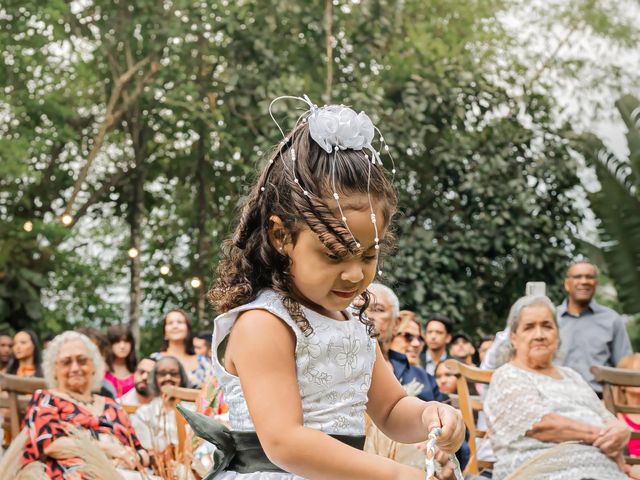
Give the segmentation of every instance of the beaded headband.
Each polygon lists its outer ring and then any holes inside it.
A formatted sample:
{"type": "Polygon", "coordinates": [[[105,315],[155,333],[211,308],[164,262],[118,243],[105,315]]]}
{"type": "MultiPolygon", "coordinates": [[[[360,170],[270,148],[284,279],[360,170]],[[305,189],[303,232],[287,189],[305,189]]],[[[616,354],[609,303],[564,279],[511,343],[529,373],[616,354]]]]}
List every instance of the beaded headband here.
{"type": "MultiPolygon", "coordinates": [[[[360,244],[353,234],[348,224],[340,203],[340,195],[336,192],[335,181],[335,162],[340,160],[342,150],[348,150],[364,151],[365,157],[368,161],[367,184],[367,193],[370,210],[370,218],[374,228],[375,236],[375,249],[379,250],[379,238],[375,215],[369,189],[371,176],[371,168],[383,165],[379,152],[372,145],[376,131],[379,136],[380,145],[389,156],[393,165],[392,174],[396,173],[395,164],[389,148],[380,132],[373,124],[367,114],[362,111],[358,113],[346,105],[326,105],[320,108],[310,100],[308,95],[302,97],[290,96],[281,96],[273,100],[269,107],[269,114],[283,136],[283,141],[280,146],[279,154],[284,166],[290,173],[294,182],[302,191],[303,195],[308,197],[314,195],[302,187],[296,174],[296,154],[294,146],[290,147],[290,166],[285,160],[282,153],[283,148],[286,144],[286,135],[273,115],[272,108],[275,103],[281,100],[290,99],[301,101],[307,105],[308,109],[299,116],[294,129],[301,123],[308,122],[310,136],[322,149],[328,153],[333,161],[331,167],[331,179],[332,195],[337,204],[342,222],[359,249],[360,244]]],[[[263,186],[260,191],[265,191],[263,186]]]]}

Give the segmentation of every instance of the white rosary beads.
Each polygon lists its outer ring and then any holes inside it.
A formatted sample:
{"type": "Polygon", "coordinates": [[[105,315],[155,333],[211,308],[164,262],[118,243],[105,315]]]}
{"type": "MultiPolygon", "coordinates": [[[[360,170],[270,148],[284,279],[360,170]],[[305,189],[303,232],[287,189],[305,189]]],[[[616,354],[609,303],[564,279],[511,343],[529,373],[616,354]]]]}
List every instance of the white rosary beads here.
{"type": "MultiPolygon", "coordinates": [[[[429,433],[426,445],[426,457],[425,461],[426,467],[426,480],[436,480],[435,476],[436,470],[436,461],[435,457],[436,449],[436,442],[442,431],[440,428],[435,428],[429,433]]],[[[464,480],[462,474],[459,463],[455,454],[449,454],[449,460],[453,463],[454,469],[454,473],[456,480],[464,480]]]]}

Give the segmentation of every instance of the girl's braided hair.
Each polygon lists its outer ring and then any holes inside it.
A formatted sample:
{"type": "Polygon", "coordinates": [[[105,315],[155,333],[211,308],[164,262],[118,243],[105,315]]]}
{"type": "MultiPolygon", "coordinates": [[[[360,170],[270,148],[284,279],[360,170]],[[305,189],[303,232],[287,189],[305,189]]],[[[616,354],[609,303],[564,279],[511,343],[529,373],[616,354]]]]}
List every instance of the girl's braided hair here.
{"type": "MultiPolygon", "coordinates": [[[[209,298],[219,312],[224,312],[254,300],[262,289],[271,288],[282,296],[284,305],[305,336],[311,334],[312,329],[300,305],[292,296],[291,260],[272,245],[269,240],[270,217],[278,216],[291,237],[286,239],[295,243],[298,233],[307,226],[332,254],[339,256],[360,253],[360,247],[343,222],[335,216],[324,199],[332,198],[333,184],[342,197],[354,194],[369,194],[372,201],[379,203],[383,210],[384,224],[388,224],[395,212],[397,201],[393,186],[380,166],[371,166],[370,178],[367,183],[367,173],[370,167],[370,161],[362,150],[341,150],[340,155],[328,154],[310,136],[308,123],[300,123],[274,151],[266,167],[248,195],[232,239],[224,242],[215,285],[209,292],[209,298]]],[[[369,295],[365,290],[359,310],[359,318],[371,336],[375,335],[374,324],[363,315],[369,303],[369,295]]]]}

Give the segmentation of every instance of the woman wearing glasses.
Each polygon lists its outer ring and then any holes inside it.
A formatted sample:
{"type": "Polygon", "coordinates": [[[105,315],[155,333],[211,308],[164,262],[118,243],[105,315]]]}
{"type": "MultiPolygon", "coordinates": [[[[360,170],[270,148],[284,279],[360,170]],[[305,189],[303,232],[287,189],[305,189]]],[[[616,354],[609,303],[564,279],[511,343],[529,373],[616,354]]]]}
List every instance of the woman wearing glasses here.
{"type": "Polygon", "coordinates": [[[400,314],[389,345],[388,358],[396,377],[409,393],[425,401],[442,401],[447,399],[439,390],[434,377],[426,372],[419,364],[419,355],[424,345],[424,340],[421,333],[421,327],[417,316],[413,311],[403,310],[400,314]]]}
{"type": "Polygon", "coordinates": [[[80,457],[87,458],[87,450],[101,449],[116,468],[136,474],[135,469],[147,467],[151,459],[138,440],[122,407],[111,399],[91,392],[100,388],[105,368],[104,363],[94,344],[85,335],[75,332],[66,332],[53,339],[45,351],[43,364],[44,376],[49,389],[36,391],[26,412],[23,434],[17,438],[24,442],[21,452],[23,468],[28,469],[38,463],[44,466],[47,478],[58,480],[66,478],[83,479],[92,477],[92,468],[104,468],[86,464],[80,457]],[[68,477],[69,472],[74,472],[73,477],[68,477]]]}

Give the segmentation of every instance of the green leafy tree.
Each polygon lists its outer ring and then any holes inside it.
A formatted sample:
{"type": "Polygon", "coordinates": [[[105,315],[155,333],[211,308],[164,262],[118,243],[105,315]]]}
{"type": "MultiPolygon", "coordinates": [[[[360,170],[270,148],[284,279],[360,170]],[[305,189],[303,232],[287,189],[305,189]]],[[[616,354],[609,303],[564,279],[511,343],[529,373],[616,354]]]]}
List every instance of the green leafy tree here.
{"type": "MultiPolygon", "coordinates": [[[[0,265],[5,278],[14,278],[33,253],[51,260],[32,263],[46,283],[37,278],[27,300],[13,299],[22,295],[15,280],[2,280],[0,315],[17,325],[27,321],[25,301],[33,311],[46,294],[41,323],[57,329],[78,321],[106,324],[140,317],[144,350],[157,348],[159,319],[169,306],[181,306],[193,312],[197,326],[207,326],[214,312],[204,302],[222,239],[230,234],[241,199],[271,148],[281,140],[266,110],[271,100],[279,95],[308,93],[316,102],[342,102],[367,110],[381,127],[399,166],[396,180],[402,196],[397,226],[399,250],[384,268],[383,281],[394,284],[406,306],[422,312],[444,310],[467,327],[494,330],[527,280],[544,280],[558,293],[562,268],[573,250],[572,233],[581,217],[572,204],[571,190],[576,187],[575,166],[567,153],[567,129],[557,125],[556,102],[543,75],[526,76],[531,82],[521,86],[527,63],[505,52],[517,43],[498,18],[516,4],[494,0],[375,2],[292,1],[196,2],[98,1],[75,6],[64,2],[9,2],[2,20],[3,61],[12,74],[1,80],[5,94],[0,103],[9,118],[0,134],[3,143],[0,209],[13,239],[0,247],[11,268],[0,265]],[[53,221],[67,210],[74,215],[73,229],[66,229],[53,221]],[[51,55],[64,50],[57,45],[69,45],[70,52],[52,63],[51,55]],[[27,219],[35,219],[31,238],[21,227],[27,219]],[[132,262],[125,253],[133,245],[141,252],[132,262]],[[201,278],[204,286],[194,289],[188,284],[191,277],[201,278]],[[63,134],[61,154],[56,155],[54,139],[63,134]],[[25,238],[39,241],[30,251],[25,238]]],[[[281,102],[274,113],[286,129],[297,119],[296,104],[281,102]]]]}
{"type": "Polygon", "coordinates": [[[615,103],[627,129],[626,135],[630,156],[626,159],[621,159],[605,147],[601,140],[591,135],[582,139],[581,149],[588,161],[595,169],[601,190],[589,193],[588,197],[592,208],[600,222],[598,230],[600,240],[602,244],[599,249],[605,262],[608,276],[613,280],[621,303],[626,313],[640,313],[640,230],[640,138],[640,102],[635,96],[625,95],[615,103]]]}

